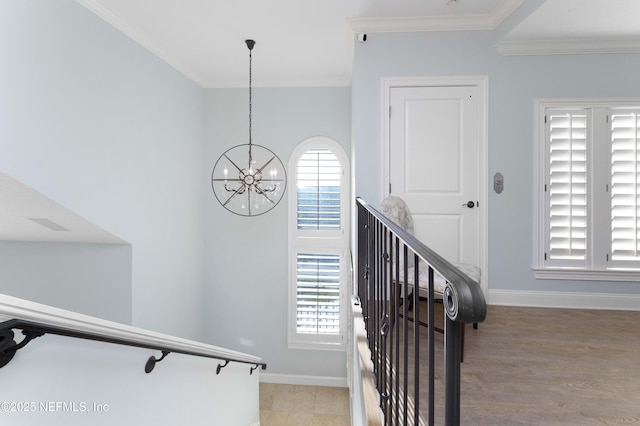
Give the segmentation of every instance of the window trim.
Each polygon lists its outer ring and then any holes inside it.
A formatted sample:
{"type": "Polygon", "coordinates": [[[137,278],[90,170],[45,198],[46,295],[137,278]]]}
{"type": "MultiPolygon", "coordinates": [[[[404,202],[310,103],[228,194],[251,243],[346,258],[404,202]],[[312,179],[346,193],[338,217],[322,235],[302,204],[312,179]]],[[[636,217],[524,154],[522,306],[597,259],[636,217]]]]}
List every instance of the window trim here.
{"type": "MultiPolygon", "coordinates": [[[[550,99],[537,99],[535,111],[535,134],[534,141],[536,145],[535,149],[534,180],[535,208],[534,219],[535,232],[534,263],[532,268],[536,279],[578,280],[589,281],[609,281],[634,282],[640,280],[640,269],[610,268],[606,269],[595,267],[578,268],[564,267],[546,267],[544,256],[546,245],[546,233],[544,216],[547,211],[544,187],[546,180],[546,150],[547,146],[546,135],[546,128],[544,119],[546,111],[550,109],[561,109],[574,110],[578,108],[586,108],[593,109],[602,108],[606,109],[615,108],[640,108],[640,98],[552,98],[550,99]]],[[[595,134],[593,138],[601,137],[601,134],[595,134]]],[[[593,165],[593,155],[591,155],[591,165],[593,165]]],[[[590,248],[591,253],[595,250],[590,248]]]]}
{"type": "Polygon", "coordinates": [[[287,173],[291,181],[288,197],[288,274],[287,344],[290,349],[303,349],[343,351],[346,349],[347,331],[347,297],[350,279],[349,256],[351,198],[350,193],[350,166],[349,159],[343,147],[336,141],[330,138],[321,136],[316,136],[304,140],[298,144],[292,153],[288,162],[287,173]],[[299,253],[322,253],[339,254],[341,263],[340,278],[340,332],[336,335],[306,334],[296,332],[297,294],[297,264],[296,260],[299,253]],[[341,182],[340,217],[341,226],[339,231],[325,230],[302,230],[297,228],[297,165],[302,155],[310,149],[324,149],[331,150],[341,164],[343,178],[341,182]]]}

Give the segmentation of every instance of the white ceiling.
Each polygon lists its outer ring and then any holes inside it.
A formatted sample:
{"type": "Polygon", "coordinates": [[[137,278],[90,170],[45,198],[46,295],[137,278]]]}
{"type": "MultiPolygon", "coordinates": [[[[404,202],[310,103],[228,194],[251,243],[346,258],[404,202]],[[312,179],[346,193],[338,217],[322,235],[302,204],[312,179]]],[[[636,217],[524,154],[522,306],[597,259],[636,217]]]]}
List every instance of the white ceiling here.
{"type": "MultiPolygon", "coordinates": [[[[82,0],[76,0],[203,87],[246,87],[248,83],[248,52],[244,39],[251,38],[257,42],[253,52],[253,81],[255,86],[329,86],[350,84],[354,33],[369,33],[383,31],[427,31],[459,29],[494,29],[520,5],[531,11],[505,34],[497,47],[504,54],[522,54],[524,44],[543,41],[548,43],[547,50],[562,46],[587,51],[597,45],[599,50],[611,48],[612,43],[600,44],[593,41],[621,42],[628,49],[640,52],[640,0],[411,0],[82,0]],[[573,44],[562,44],[558,40],[570,40],[573,44]]],[[[120,239],[97,227],[39,193],[0,172],[0,240],[125,243],[120,239]],[[64,229],[56,231],[46,227],[57,225],[64,229]],[[39,222],[31,219],[47,219],[39,222]]]]}
{"type": "Polygon", "coordinates": [[[250,38],[256,41],[253,57],[253,86],[329,86],[350,84],[354,32],[437,30],[473,28],[478,29],[494,29],[522,3],[533,11],[504,38],[509,41],[518,40],[570,38],[575,39],[610,38],[632,38],[640,41],[640,0],[349,0],[103,0],[76,0],[157,55],[203,87],[245,87],[248,83],[248,50],[243,40],[250,38]]]}

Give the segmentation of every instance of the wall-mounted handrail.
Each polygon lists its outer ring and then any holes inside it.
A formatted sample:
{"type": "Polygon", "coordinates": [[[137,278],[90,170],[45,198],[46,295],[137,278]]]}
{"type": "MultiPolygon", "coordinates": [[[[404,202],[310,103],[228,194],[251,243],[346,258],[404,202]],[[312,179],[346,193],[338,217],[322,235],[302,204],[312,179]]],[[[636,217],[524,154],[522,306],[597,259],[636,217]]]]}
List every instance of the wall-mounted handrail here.
{"type": "Polygon", "coordinates": [[[233,357],[227,357],[202,351],[190,350],[176,345],[151,343],[124,337],[116,337],[105,333],[91,332],[21,319],[11,319],[0,323],[0,369],[13,359],[16,352],[24,347],[33,339],[48,334],[63,336],[128,346],[150,349],[161,351],[163,355],[158,359],[152,356],[146,361],[145,370],[149,374],[158,362],[162,360],[170,353],[178,353],[187,355],[218,359],[226,362],[217,366],[217,373],[230,362],[250,364],[250,374],[259,367],[266,370],[266,363],[259,362],[233,357]],[[24,337],[19,343],[15,343],[13,330],[21,330],[24,337]]]}

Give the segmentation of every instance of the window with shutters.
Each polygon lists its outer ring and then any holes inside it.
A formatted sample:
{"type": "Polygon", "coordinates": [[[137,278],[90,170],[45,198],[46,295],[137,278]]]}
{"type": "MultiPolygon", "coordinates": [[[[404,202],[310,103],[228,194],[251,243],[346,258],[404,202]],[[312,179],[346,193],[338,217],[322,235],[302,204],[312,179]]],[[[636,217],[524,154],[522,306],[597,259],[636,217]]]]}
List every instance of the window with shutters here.
{"type": "Polygon", "coordinates": [[[348,157],[340,145],[330,138],[315,137],[303,141],[292,154],[289,162],[288,175],[295,179],[289,193],[289,326],[288,339],[289,347],[307,349],[312,348],[344,350],[345,341],[345,300],[350,276],[349,245],[349,214],[350,206],[348,157]]]}
{"type": "Polygon", "coordinates": [[[549,278],[636,281],[640,275],[640,101],[616,100],[549,100],[538,102],[539,127],[538,148],[538,240],[536,278],[549,278]]]}

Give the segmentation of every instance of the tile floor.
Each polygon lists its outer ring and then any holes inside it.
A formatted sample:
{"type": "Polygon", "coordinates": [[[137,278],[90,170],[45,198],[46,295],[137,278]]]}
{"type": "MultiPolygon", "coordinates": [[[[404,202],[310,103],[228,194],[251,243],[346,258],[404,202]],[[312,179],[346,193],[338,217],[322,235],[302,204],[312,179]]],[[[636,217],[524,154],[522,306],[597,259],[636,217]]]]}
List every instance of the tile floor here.
{"type": "Polygon", "coordinates": [[[261,426],[350,426],[350,405],[348,388],[296,385],[290,385],[266,383],[260,383],[260,416],[261,426]]]}

